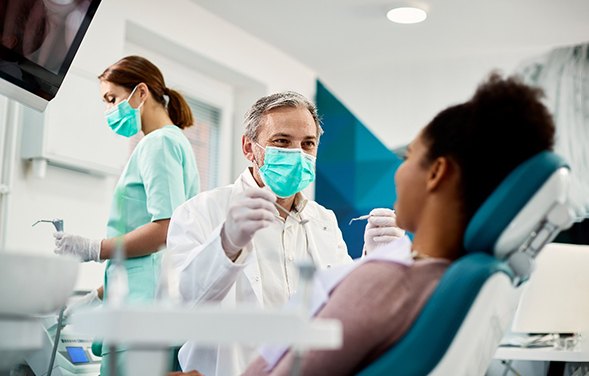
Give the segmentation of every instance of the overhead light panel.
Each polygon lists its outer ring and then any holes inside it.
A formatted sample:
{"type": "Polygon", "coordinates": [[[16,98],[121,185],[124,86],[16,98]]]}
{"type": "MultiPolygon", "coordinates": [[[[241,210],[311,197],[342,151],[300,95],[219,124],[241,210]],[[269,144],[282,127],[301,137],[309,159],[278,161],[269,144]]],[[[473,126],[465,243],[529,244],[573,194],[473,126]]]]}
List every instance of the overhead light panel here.
{"type": "Polygon", "coordinates": [[[401,6],[390,9],[387,13],[387,18],[391,21],[396,23],[405,24],[411,24],[418,23],[424,21],[427,17],[427,12],[423,9],[418,7],[412,6],[401,6]]]}

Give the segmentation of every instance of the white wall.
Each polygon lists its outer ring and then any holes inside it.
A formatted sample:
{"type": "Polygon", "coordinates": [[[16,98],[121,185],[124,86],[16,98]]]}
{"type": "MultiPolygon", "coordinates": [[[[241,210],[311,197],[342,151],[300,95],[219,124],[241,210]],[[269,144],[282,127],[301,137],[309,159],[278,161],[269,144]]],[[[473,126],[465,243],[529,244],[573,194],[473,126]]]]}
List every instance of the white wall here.
{"type": "MultiPolygon", "coordinates": [[[[243,114],[256,98],[271,92],[288,89],[298,91],[310,97],[314,96],[316,75],[313,71],[275,48],[255,38],[245,34],[239,29],[210,14],[188,0],[169,0],[165,2],[154,0],[103,0],[73,63],[75,70],[97,76],[108,66],[123,56],[126,44],[130,42],[144,47],[175,52],[177,59],[196,71],[233,86],[235,95],[232,136],[221,142],[232,143],[237,151],[223,168],[232,170],[230,181],[247,165],[238,147],[243,114]]],[[[111,196],[117,177],[98,177],[56,167],[49,166],[45,178],[41,179],[32,176],[29,163],[20,159],[20,141],[12,156],[15,161],[10,194],[3,199],[9,203],[6,225],[5,249],[27,252],[52,253],[52,227],[46,226],[32,228],[31,224],[39,218],[64,218],[66,231],[94,238],[104,237],[111,196]]],[[[87,277],[78,283],[79,287],[90,287],[101,282],[101,266],[86,266],[82,273],[87,277]]],[[[108,152],[108,145],[96,145],[95,153],[108,152]]],[[[80,138],[84,137],[84,124],[78,124],[80,138]]],[[[17,122],[13,125],[20,134],[21,125],[17,122]]],[[[83,107],[85,103],[71,103],[68,105],[83,107]]],[[[0,127],[6,127],[4,119],[0,119],[0,127]]]]}
{"type": "Polygon", "coordinates": [[[391,149],[409,143],[426,124],[439,112],[448,106],[466,100],[473,94],[476,87],[491,70],[496,69],[506,74],[511,73],[522,61],[546,51],[541,48],[531,48],[526,50],[516,51],[502,51],[475,56],[462,56],[447,60],[421,60],[391,65],[386,76],[378,74],[382,69],[368,69],[362,72],[354,72],[338,71],[336,67],[328,72],[321,73],[319,77],[383,143],[391,149]]]}
{"type": "MultiPolygon", "coordinates": [[[[298,91],[309,97],[314,97],[316,73],[279,50],[209,13],[189,0],[169,0],[165,2],[154,0],[103,0],[73,65],[76,70],[95,76],[123,55],[129,43],[163,53],[184,65],[232,87],[234,95],[232,122],[234,127],[223,142],[230,143],[234,152],[223,168],[232,171],[227,180],[232,180],[247,164],[240,152],[241,121],[247,108],[261,95],[286,89],[298,91]]],[[[477,83],[494,67],[509,72],[524,59],[544,51],[531,48],[527,51],[506,51],[480,56],[462,57],[445,61],[417,61],[390,66],[388,77],[377,76],[370,70],[359,72],[338,71],[337,67],[321,75],[320,79],[390,148],[408,143],[425,123],[446,106],[466,99],[473,91],[477,83]]],[[[6,225],[6,248],[23,251],[52,252],[52,230],[47,227],[30,227],[39,218],[63,217],[67,231],[94,238],[103,237],[115,178],[98,177],[50,166],[44,179],[34,178],[30,172],[30,166],[19,158],[20,153],[17,149],[14,154],[15,164],[6,225]]],[[[84,281],[86,286],[100,279],[99,270],[84,281]]],[[[79,137],[84,137],[84,124],[79,124],[79,137]]],[[[93,152],[102,153],[109,149],[102,147],[93,152]]],[[[84,103],[71,103],[70,106],[84,106],[84,103]]]]}

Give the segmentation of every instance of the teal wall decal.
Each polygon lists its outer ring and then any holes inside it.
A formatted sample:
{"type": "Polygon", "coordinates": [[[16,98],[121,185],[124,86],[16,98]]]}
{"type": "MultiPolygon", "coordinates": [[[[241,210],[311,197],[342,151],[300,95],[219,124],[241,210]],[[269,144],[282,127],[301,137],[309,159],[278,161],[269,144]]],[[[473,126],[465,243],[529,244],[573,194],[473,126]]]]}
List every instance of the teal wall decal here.
{"type": "Polygon", "coordinates": [[[334,211],[351,256],[355,259],[361,255],[363,244],[363,235],[366,222],[354,222],[348,225],[350,219],[370,212],[373,208],[380,207],[392,208],[396,198],[394,175],[402,160],[391,151],[327,89],[321,82],[317,80],[316,103],[325,133],[320,140],[317,162],[316,201],[334,211]]]}

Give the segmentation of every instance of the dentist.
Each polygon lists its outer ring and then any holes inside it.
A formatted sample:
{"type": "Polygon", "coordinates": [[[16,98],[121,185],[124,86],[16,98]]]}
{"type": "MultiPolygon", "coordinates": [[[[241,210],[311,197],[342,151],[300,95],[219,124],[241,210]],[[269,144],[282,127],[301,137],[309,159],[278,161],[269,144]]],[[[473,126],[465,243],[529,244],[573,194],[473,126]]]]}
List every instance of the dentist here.
{"type": "MultiPolygon", "coordinates": [[[[295,292],[298,284],[297,262],[308,258],[320,269],[351,262],[334,213],[306,197],[302,192],[315,178],[315,160],[322,131],[315,106],[300,94],[293,92],[283,92],[261,98],[252,107],[245,117],[245,131],[242,137],[242,153],[252,163],[233,184],[200,194],[179,207],[175,212],[170,223],[167,245],[178,274],[180,293],[184,301],[195,304],[206,302],[221,302],[230,306],[246,304],[268,307],[282,307],[295,292]]],[[[198,370],[207,376],[240,374],[256,355],[254,347],[239,346],[207,348],[188,341],[180,350],[179,360],[183,370],[198,370]]]]}

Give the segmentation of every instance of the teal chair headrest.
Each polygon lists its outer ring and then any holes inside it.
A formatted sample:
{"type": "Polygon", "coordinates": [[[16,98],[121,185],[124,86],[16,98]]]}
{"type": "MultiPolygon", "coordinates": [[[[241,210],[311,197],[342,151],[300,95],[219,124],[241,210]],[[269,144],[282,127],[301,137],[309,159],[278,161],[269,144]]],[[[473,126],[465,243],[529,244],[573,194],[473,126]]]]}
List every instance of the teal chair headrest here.
{"type": "MultiPolygon", "coordinates": [[[[563,167],[568,167],[565,161],[560,157],[552,152],[544,151],[532,157],[521,164],[506,177],[503,181],[485,201],[477,211],[467,226],[464,238],[464,248],[467,253],[474,252],[484,252],[490,254],[494,254],[496,243],[502,234],[516,216],[557,170],[563,167]]],[[[522,243],[529,234],[522,231],[521,237],[522,243]]]]}

